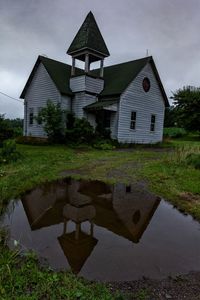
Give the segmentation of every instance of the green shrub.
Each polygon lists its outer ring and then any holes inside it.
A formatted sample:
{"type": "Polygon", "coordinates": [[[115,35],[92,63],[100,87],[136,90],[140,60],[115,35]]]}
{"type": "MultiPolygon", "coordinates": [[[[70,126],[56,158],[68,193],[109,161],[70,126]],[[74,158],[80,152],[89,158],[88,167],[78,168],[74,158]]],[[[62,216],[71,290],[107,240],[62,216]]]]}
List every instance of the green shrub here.
{"type": "Polygon", "coordinates": [[[13,137],[14,133],[13,129],[9,126],[8,122],[5,120],[4,115],[0,115],[0,147],[2,147],[3,143],[4,140],[9,139],[13,137]]]}
{"type": "Polygon", "coordinates": [[[95,136],[100,138],[101,139],[111,139],[111,130],[98,125],[98,123],[95,129],[95,136]]]}
{"type": "Polygon", "coordinates": [[[77,144],[87,143],[91,143],[94,138],[94,130],[91,124],[84,118],[81,119],[77,118],[76,117],[72,129],[66,129],[65,140],[66,138],[66,143],[71,143],[73,142],[77,144]]]}
{"type": "Polygon", "coordinates": [[[164,132],[163,133],[165,137],[177,138],[180,137],[185,136],[187,134],[186,130],[182,128],[170,127],[168,128],[164,128],[164,132]]]}
{"type": "Polygon", "coordinates": [[[200,153],[192,153],[188,155],[187,155],[186,159],[186,163],[189,165],[191,165],[196,169],[200,169],[200,153]]]}
{"type": "Polygon", "coordinates": [[[40,124],[43,124],[43,127],[47,135],[49,140],[52,142],[56,142],[58,143],[63,142],[64,136],[64,131],[65,127],[64,118],[66,114],[66,111],[62,109],[60,103],[54,104],[52,100],[47,100],[47,102],[46,107],[41,108],[41,109],[37,117],[35,117],[36,121],[40,124]]]}
{"type": "Polygon", "coordinates": [[[7,140],[3,142],[3,146],[0,153],[0,163],[7,163],[17,161],[21,156],[17,149],[15,140],[7,140]]]}
{"type": "Polygon", "coordinates": [[[69,129],[73,129],[75,120],[76,119],[74,113],[72,112],[67,111],[66,114],[66,128],[69,129]]]}

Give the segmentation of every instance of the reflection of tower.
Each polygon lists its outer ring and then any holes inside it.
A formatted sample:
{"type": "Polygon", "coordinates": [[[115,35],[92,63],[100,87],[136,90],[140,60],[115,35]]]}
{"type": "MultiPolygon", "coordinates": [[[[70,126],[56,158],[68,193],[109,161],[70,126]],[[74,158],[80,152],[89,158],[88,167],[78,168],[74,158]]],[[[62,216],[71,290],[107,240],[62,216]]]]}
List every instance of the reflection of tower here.
{"type": "Polygon", "coordinates": [[[77,196],[73,204],[73,197],[72,199],[72,203],[66,204],[63,210],[64,222],[64,228],[63,233],[58,239],[64,253],[70,265],[73,272],[77,274],[81,269],[87,259],[90,255],[98,241],[93,236],[93,220],[95,216],[96,212],[94,207],[89,200],[87,202],[85,196],[83,201],[82,197],[78,198],[77,196]],[[90,224],[90,234],[87,234],[81,230],[81,223],[89,220],[90,224]],[[76,230],[67,234],[67,225],[68,221],[73,221],[76,225],[76,230]]]}

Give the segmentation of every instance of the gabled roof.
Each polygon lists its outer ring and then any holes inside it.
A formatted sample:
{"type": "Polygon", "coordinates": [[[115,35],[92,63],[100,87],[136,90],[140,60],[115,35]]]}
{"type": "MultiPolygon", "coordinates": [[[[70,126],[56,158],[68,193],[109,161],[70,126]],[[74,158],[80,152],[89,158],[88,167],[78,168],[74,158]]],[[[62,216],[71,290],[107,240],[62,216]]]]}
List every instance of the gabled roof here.
{"type": "MultiPolygon", "coordinates": [[[[102,98],[114,95],[114,96],[122,94],[128,86],[136,77],[139,73],[145,66],[148,63],[150,63],[154,72],[155,76],[157,80],[162,94],[164,99],[165,105],[167,107],[169,107],[169,104],[168,99],[161,81],[156,67],[153,59],[152,56],[151,56],[143,58],[123,63],[110,66],[104,68],[104,88],[101,94],[101,98],[102,98]]],[[[99,69],[98,69],[91,72],[95,75],[99,73],[99,69]]]]}
{"type": "MultiPolygon", "coordinates": [[[[100,97],[102,99],[110,97],[112,99],[113,96],[117,97],[124,92],[128,85],[132,82],[147,63],[150,63],[153,69],[165,102],[165,106],[168,107],[169,105],[168,99],[161,81],[156,67],[152,57],[151,56],[115,65],[106,67],[104,69],[104,90],[101,92],[100,97]]],[[[58,89],[61,94],[72,96],[73,94],[70,88],[69,83],[71,75],[71,66],[66,64],[43,56],[39,56],[20,97],[24,99],[27,90],[37,69],[38,65],[42,62],[48,73],[58,89]]],[[[84,71],[78,68],[76,68],[75,72],[76,76],[84,74],[84,71]]],[[[91,71],[91,75],[96,76],[99,72],[99,68],[95,70],[91,71]]]]}
{"type": "MultiPolygon", "coordinates": [[[[61,62],[42,56],[38,56],[38,58],[29,77],[25,86],[20,96],[20,98],[24,99],[27,90],[35,74],[40,63],[42,62],[45,68],[59,91],[63,94],[71,96],[73,95],[69,85],[69,80],[71,76],[71,66],[61,62]]],[[[77,75],[83,74],[83,70],[76,68],[76,70],[75,71],[77,75]]]]}
{"type": "MultiPolygon", "coordinates": [[[[146,57],[141,59],[118,64],[110,66],[104,68],[104,83],[105,81],[104,89],[101,94],[103,96],[107,96],[111,95],[120,94],[124,91],[131,82],[138,74],[148,62],[150,58],[146,57]]],[[[99,69],[93,71],[94,74],[99,73],[99,69]]]]}
{"type": "Polygon", "coordinates": [[[76,52],[85,48],[93,50],[99,52],[105,56],[109,56],[110,54],[105,43],[95,19],[91,11],[87,16],[71,44],[67,52],[69,54],[73,54],[71,53],[76,52]]]}

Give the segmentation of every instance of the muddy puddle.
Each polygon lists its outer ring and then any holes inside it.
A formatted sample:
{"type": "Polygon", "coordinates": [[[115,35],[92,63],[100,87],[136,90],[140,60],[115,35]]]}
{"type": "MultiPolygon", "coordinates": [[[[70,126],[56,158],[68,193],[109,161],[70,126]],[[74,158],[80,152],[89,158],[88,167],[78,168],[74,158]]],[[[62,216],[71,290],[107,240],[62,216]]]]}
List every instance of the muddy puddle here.
{"type": "Polygon", "coordinates": [[[11,201],[0,221],[0,225],[9,227],[9,238],[8,243],[10,248],[19,247],[23,251],[30,249],[35,250],[41,260],[46,262],[55,270],[71,270],[77,274],[93,280],[116,281],[135,280],[143,277],[156,278],[162,278],[187,273],[191,271],[200,271],[200,224],[192,219],[192,217],[183,215],[171,205],[145,190],[142,186],[136,185],[127,186],[123,184],[109,185],[99,181],[78,181],[70,179],[65,179],[41,186],[29,192],[20,199],[11,201]]]}

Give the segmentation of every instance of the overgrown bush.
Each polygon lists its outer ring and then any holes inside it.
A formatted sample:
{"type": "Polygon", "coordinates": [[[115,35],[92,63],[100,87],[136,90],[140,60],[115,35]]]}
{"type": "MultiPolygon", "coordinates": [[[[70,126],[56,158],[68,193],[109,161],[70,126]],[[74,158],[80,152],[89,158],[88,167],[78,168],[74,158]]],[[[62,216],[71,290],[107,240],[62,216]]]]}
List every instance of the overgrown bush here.
{"type": "Polygon", "coordinates": [[[46,106],[46,107],[41,108],[41,109],[37,117],[35,117],[35,118],[39,124],[43,124],[44,129],[47,135],[49,140],[52,142],[63,142],[64,140],[64,136],[65,124],[64,119],[66,112],[66,111],[61,108],[60,103],[55,104],[50,100],[48,100],[46,106]]]}
{"type": "MultiPolygon", "coordinates": [[[[111,140],[110,137],[110,130],[104,128],[102,122],[97,123],[95,131],[93,127],[86,118],[76,118],[74,113],[66,111],[62,109],[59,103],[55,104],[50,100],[48,99],[46,107],[42,108],[39,113],[37,117],[35,117],[38,123],[42,124],[50,142],[57,143],[63,143],[76,145],[81,144],[94,144],[94,139],[107,139],[111,140]]],[[[23,138],[19,138],[18,142],[33,144],[38,144],[37,140],[30,138],[31,139],[23,138]]],[[[103,149],[108,149],[114,148],[108,144],[103,141],[101,141],[96,147],[103,149]]]]}
{"type": "Polygon", "coordinates": [[[104,128],[104,126],[100,123],[98,123],[95,129],[95,135],[97,138],[104,139],[111,139],[111,130],[106,128],[104,128]]]}
{"type": "Polygon", "coordinates": [[[167,137],[176,138],[185,136],[187,134],[186,130],[182,128],[170,127],[168,128],[164,128],[164,132],[163,133],[165,137],[167,137]]]}
{"type": "Polygon", "coordinates": [[[13,129],[10,127],[4,117],[4,115],[0,115],[0,147],[2,147],[3,143],[4,140],[9,139],[13,137],[14,133],[13,129]]]}
{"type": "Polygon", "coordinates": [[[71,112],[67,111],[66,114],[66,128],[70,130],[71,129],[73,129],[76,117],[75,119],[75,116],[73,112],[71,112]]]}
{"type": "Polygon", "coordinates": [[[90,123],[85,118],[79,119],[80,118],[75,118],[72,128],[68,129],[67,127],[65,137],[67,143],[71,142],[79,144],[84,143],[91,143],[94,138],[94,129],[90,123]]]}
{"type": "Polygon", "coordinates": [[[14,162],[18,160],[21,156],[21,155],[17,149],[15,140],[7,140],[3,142],[3,146],[0,152],[0,162],[1,164],[4,163],[14,162]]]}
{"type": "Polygon", "coordinates": [[[2,147],[3,143],[3,141],[9,139],[17,137],[17,136],[22,135],[23,129],[23,120],[18,118],[19,119],[12,119],[14,120],[9,119],[5,119],[4,115],[0,115],[0,147],[2,147]]]}

